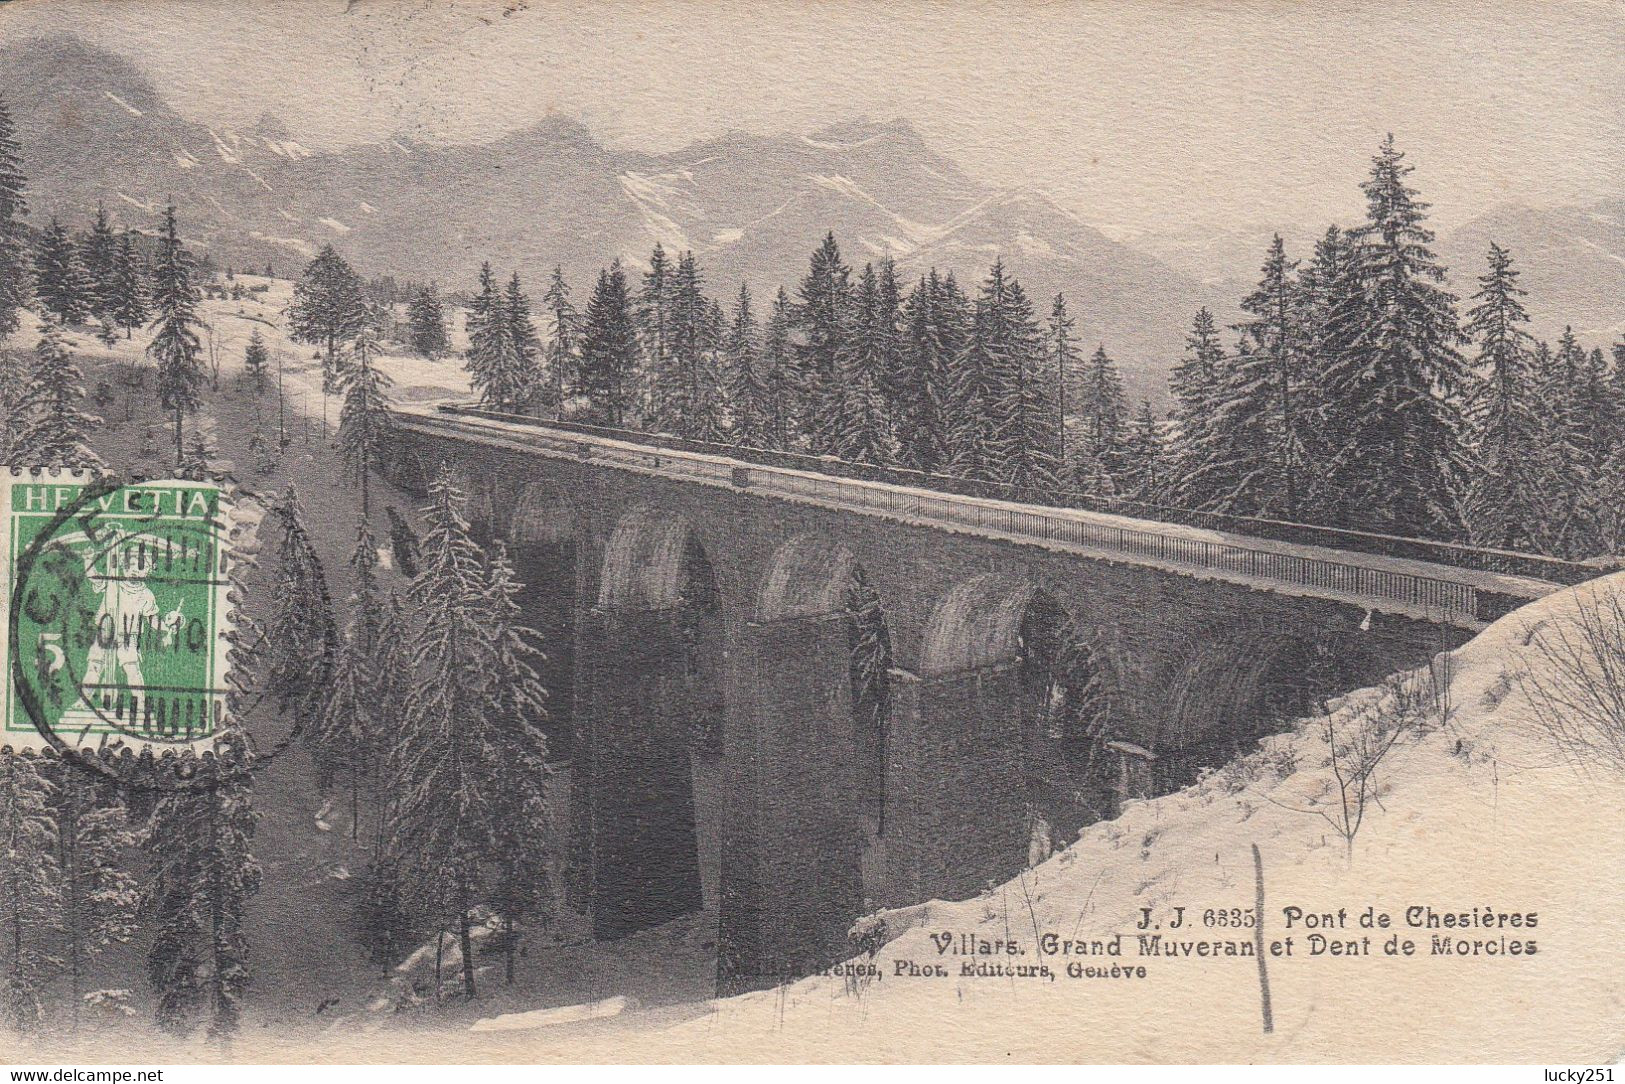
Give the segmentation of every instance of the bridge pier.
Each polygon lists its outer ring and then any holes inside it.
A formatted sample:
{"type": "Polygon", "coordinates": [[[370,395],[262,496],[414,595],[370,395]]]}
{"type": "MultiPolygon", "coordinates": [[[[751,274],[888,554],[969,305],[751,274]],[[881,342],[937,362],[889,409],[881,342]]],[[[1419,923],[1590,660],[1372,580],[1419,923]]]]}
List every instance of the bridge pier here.
{"type": "Polygon", "coordinates": [[[850,649],[847,615],[837,613],[746,623],[730,649],[730,711],[724,739],[723,772],[729,804],[723,839],[723,888],[718,957],[719,992],[724,994],[765,987],[826,966],[851,954],[846,932],[866,908],[861,871],[862,839],[858,819],[860,800],[848,672],[850,649]]]}
{"type": "Polygon", "coordinates": [[[656,610],[592,611],[578,627],[578,677],[586,681],[577,702],[584,712],[584,747],[574,766],[581,782],[572,805],[577,817],[586,818],[575,834],[587,837],[589,853],[587,896],[595,937],[613,940],[702,909],[704,902],[692,757],[694,706],[682,668],[687,643],[680,609],[656,610]]]}
{"type": "Polygon", "coordinates": [[[1023,757],[1022,682],[1018,663],[1003,664],[921,678],[906,674],[894,682],[887,785],[886,840],[892,906],[933,898],[961,898],[979,893],[990,880],[1002,880],[1023,866],[1028,848],[1027,799],[1023,757]]]}

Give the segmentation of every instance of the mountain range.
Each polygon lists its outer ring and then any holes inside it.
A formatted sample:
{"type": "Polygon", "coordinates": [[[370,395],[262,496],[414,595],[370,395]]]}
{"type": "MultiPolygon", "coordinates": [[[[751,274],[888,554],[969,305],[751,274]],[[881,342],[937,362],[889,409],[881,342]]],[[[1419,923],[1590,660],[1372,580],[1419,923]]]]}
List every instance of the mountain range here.
{"type": "MultiPolygon", "coordinates": [[[[471,289],[482,260],[504,275],[516,268],[538,296],[553,265],[561,265],[581,304],[598,269],[618,257],[636,274],[655,243],[696,252],[713,294],[732,296],[741,281],[751,286],[760,312],[780,284],[793,291],[815,244],[832,230],[853,265],[891,256],[908,277],[936,265],[974,288],[997,257],[1020,279],[1044,315],[1055,292],[1065,292],[1086,350],[1102,342],[1121,365],[1131,394],[1163,399],[1166,371],[1178,358],[1193,311],[1206,304],[1226,322],[1260,261],[1268,231],[1239,230],[1225,236],[1112,239],[1037,190],[994,187],[974,178],[926,144],[906,121],[851,121],[803,135],[727,134],[662,155],[608,148],[577,121],[555,114],[485,144],[444,144],[403,137],[331,151],[312,150],[271,116],[240,132],[210,127],[176,113],[134,63],[72,37],[58,36],[0,46],[0,88],[19,128],[33,222],[53,216],[81,225],[100,201],[120,223],[150,230],[170,199],[178,206],[185,235],[224,263],[272,264],[290,274],[329,242],[365,274],[436,280],[449,289],[471,289]]],[[[1448,257],[1459,247],[1479,267],[1489,234],[1506,238],[1526,268],[1532,310],[1593,330],[1618,327],[1625,270],[1620,205],[1610,209],[1504,210],[1473,223],[1441,247],[1448,257]]]]}

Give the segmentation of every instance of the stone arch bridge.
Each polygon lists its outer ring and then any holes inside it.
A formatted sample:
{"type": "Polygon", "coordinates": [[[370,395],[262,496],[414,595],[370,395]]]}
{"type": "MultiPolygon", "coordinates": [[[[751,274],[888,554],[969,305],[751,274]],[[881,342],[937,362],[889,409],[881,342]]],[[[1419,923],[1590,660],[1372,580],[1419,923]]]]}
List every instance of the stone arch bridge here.
{"type": "Polygon", "coordinates": [[[1037,831],[1065,838],[1127,797],[1176,787],[1325,695],[1419,663],[1555,584],[1539,580],[1093,513],[961,496],[465,412],[403,409],[390,433],[387,476],[407,494],[420,494],[443,461],[469,497],[468,516],[483,540],[505,540],[528,587],[523,600],[547,638],[560,758],[570,764],[570,898],[590,911],[597,936],[613,939],[699,909],[717,913],[720,991],[764,986],[843,958],[851,921],[876,907],[971,894],[1023,867],[1037,831]],[[1058,686],[1034,675],[1033,658],[1058,626],[1080,641],[1104,708],[1081,736],[1045,725],[1058,686]],[[855,710],[875,678],[857,673],[855,584],[883,615],[885,712],[855,710]]]}

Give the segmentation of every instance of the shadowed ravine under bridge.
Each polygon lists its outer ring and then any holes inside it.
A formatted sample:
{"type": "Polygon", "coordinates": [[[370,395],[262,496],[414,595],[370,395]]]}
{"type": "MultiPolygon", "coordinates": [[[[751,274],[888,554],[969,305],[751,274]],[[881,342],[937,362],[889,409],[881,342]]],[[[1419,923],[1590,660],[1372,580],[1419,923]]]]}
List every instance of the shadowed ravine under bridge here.
{"type": "Polygon", "coordinates": [[[387,473],[396,487],[418,496],[443,460],[469,498],[467,513],[481,541],[505,540],[526,589],[521,601],[546,640],[555,756],[570,766],[570,900],[589,911],[598,937],[616,938],[702,908],[718,913],[718,980],[721,993],[770,984],[848,955],[844,934],[858,914],[938,896],[964,897],[1023,868],[1036,834],[1062,845],[1084,824],[1114,813],[1121,798],[1170,791],[1252,744],[1263,728],[1302,713],[1318,698],[1420,663],[1522,603],[1555,590],[1557,576],[1518,575],[1094,512],[954,494],[888,480],[885,471],[847,478],[815,459],[719,449],[459,410],[401,409],[389,438],[387,473]]]}

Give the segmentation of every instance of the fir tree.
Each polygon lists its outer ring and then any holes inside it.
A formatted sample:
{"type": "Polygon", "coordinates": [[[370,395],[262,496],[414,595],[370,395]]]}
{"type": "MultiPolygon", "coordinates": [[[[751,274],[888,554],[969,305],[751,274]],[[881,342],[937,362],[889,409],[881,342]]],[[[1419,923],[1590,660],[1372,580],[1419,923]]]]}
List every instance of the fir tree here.
{"type": "Polygon", "coordinates": [[[357,577],[351,622],[342,639],[332,673],[332,684],[322,712],[318,735],[323,762],[333,774],[345,774],[349,782],[352,839],[359,839],[360,803],[364,782],[375,774],[373,751],[385,742],[384,716],[396,690],[387,689],[380,641],[385,617],[376,582],[377,544],[364,517],[360,520],[352,562],[357,577]]]}
{"type": "Polygon", "coordinates": [[[127,339],[132,338],[134,328],[142,326],[148,318],[146,276],[145,263],[136,246],[133,232],[127,230],[119,239],[113,283],[114,292],[112,314],[115,324],[125,330],[127,339]]]}
{"type": "Polygon", "coordinates": [[[900,381],[894,420],[899,460],[903,466],[930,474],[943,470],[949,457],[947,411],[957,329],[944,327],[950,316],[942,283],[934,268],[914,287],[904,305],[904,341],[901,370],[906,378],[900,381]]]}
{"type": "MultiPolygon", "coordinates": [[[[259,890],[262,872],[250,849],[257,819],[245,754],[223,745],[212,760],[196,760],[195,769],[205,786],[171,791],[159,800],[148,825],[145,846],[151,869],[148,880],[148,923],[153,936],[147,957],[148,978],[156,994],[156,1020],[164,1030],[183,1035],[189,1033],[199,1012],[205,1014],[209,1039],[227,1044],[240,1023],[241,1002],[250,978],[244,922],[247,902],[259,890]]],[[[189,750],[181,760],[193,760],[189,750]]]]}
{"type": "Polygon", "coordinates": [[[851,461],[880,465],[890,462],[891,453],[886,401],[888,332],[879,281],[872,265],[866,265],[850,303],[850,324],[840,342],[835,378],[823,396],[825,411],[817,445],[826,452],[851,461]]]}
{"type": "Polygon", "coordinates": [[[60,759],[47,763],[46,773],[51,779],[50,806],[57,833],[57,851],[63,931],[67,943],[63,968],[67,976],[71,1022],[76,1028],[88,970],[94,959],[110,946],[128,942],[135,932],[139,890],[136,878],[123,868],[125,852],[137,846],[140,836],[128,826],[126,807],[118,791],[103,785],[91,769],[60,759]]]}
{"type": "MultiPolygon", "coordinates": [[[[1127,401],[1116,366],[1101,344],[1085,365],[1077,399],[1081,426],[1069,471],[1075,486],[1081,469],[1084,474],[1103,471],[1115,481],[1122,467],[1122,444],[1128,417],[1127,401]]],[[[1089,483],[1098,487],[1098,481],[1089,483]]]]}
{"type": "Polygon", "coordinates": [[[508,339],[511,349],[508,359],[510,368],[500,374],[502,378],[499,397],[504,405],[500,408],[510,412],[520,412],[533,402],[542,385],[541,359],[542,347],[530,315],[530,301],[523,291],[519,275],[515,271],[509,280],[504,297],[504,317],[508,326],[508,339]]]}
{"type": "Polygon", "coordinates": [[[1211,446],[1209,428],[1217,398],[1217,383],[1225,355],[1211,312],[1204,307],[1196,313],[1191,333],[1187,336],[1185,356],[1171,373],[1170,384],[1174,399],[1174,448],[1171,455],[1174,476],[1170,489],[1174,503],[1194,508],[1208,504],[1214,496],[1203,487],[1205,453],[1211,446]]]}
{"type": "Polygon", "coordinates": [[[363,520],[370,514],[369,482],[372,472],[380,458],[383,440],[392,415],[387,393],[394,382],[375,364],[381,348],[374,332],[366,327],[356,337],[351,363],[341,373],[339,389],[343,396],[338,437],[340,455],[352,477],[359,482],[363,520]]]}
{"type": "Polygon", "coordinates": [[[256,396],[263,395],[270,385],[269,361],[267,346],[257,327],[252,332],[244,354],[245,379],[250,389],[256,396]]]}
{"type": "Polygon", "coordinates": [[[618,262],[601,273],[586,311],[576,389],[587,401],[584,421],[619,428],[627,423],[632,405],[638,352],[636,330],[633,322],[625,275],[618,262]]]}
{"type": "Polygon", "coordinates": [[[57,827],[50,806],[55,791],[42,769],[42,762],[31,755],[16,752],[9,746],[0,747],[0,913],[5,915],[4,1009],[8,1022],[19,1032],[33,1031],[43,1024],[43,990],[62,964],[48,949],[62,926],[61,871],[56,850],[57,827]]]}
{"type": "Polygon", "coordinates": [[[487,700],[494,725],[489,748],[494,836],[492,857],[495,868],[491,906],[501,917],[506,983],[513,984],[515,958],[527,927],[546,924],[551,897],[550,856],[546,847],[548,810],[544,784],[548,773],[546,739],[541,725],[546,717],[546,693],[536,669],[546,660],[536,643],[536,632],[521,625],[522,612],[515,598],[521,590],[504,549],[499,546],[486,568],[484,610],[491,669],[487,700]]]}
{"type": "Polygon", "coordinates": [[[1520,300],[1526,292],[1517,285],[1518,274],[1507,251],[1492,243],[1489,252],[1487,273],[1479,278],[1465,330],[1478,347],[1475,377],[1466,407],[1475,457],[1465,510],[1469,536],[1476,544],[1505,549],[1533,549],[1544,481],[1540,468],[1543,449],[1531,337],[1525,327],[1529,320],[1520,300]]]}
{"type": "Polygon", "coordinates": [[[1208,494],[1203,506],[1230,513],[1294,520],[1299,516],[1303,477],[1307,469],[1299,407],[1301,352],[1297,344],[1298,310],[1294,265],[1286,259],[1282,239],[1276,234],[1264,262],[1260,284],[1241,304],[1250,318],[1237,326],[1240,336],[1236,351],[1219,367],[1203,443],[1197,453],[1201,464],[1191,484],[1208,494]]]}
{"type": "Polygon", "coordinates": [[[1009,298],[1007,365],[998,412],[1002,420],[1002,434],[999,449],[1004,480],[1020,493],[1041,496],[1054,492],[1059,481],[1056,451],[1059,446],[1060,419],[1052,369],[1046,364],[1045,339],[1032,306],[1018,282],[1011,280],[1009,298]]]}
{"type": "Polygon", "coordinates": [[[955,361],[952,376],[949,428],[950,468],[959,476],[979,481],[1001,481],[1005,476],[1003,457],[1005,411],[1014,371],[1012,329],[1012,289],[1001,260],[995,262],[976,302],[969,340],[961,355],[955,361]]]}
{"type": "Polygon", "coordinates": [[[24,223],[27,207],[24,191],[26,185],[14,124],[4,99],[0,97],[0,342],[18,329],[20,312],[30,299],[29,260],[24,223]]]}
{"type": "Polygon", "coordinates": [[[1149,504],[1165,503],[1169,478],[1166,446],[1159,423],[1148,400],[1142,400],[1141,407],[1131,424],[1124,444],[1123,497],[1149,504]]]}
{"type": "Polygon", "coordinates": [[[1410,171],[1390,136],[1385,140],[1362,187],[1368,200],[1367,222],[1353,233],[1351,259],[1363,291],[1363,313],[1347,350],[1329,360],[1324,382],[1329,406],[1334,412],[1325,422],[1335,427],[1345,452],[1331,468],[1330,483],[1358,513],[1360,522],[1348,524],[1400,535],[1450,537],[1457,529],[1455,496],[1460,487],[1462,456],[1460,403],[1467,372],[1457,348],[1461,338],[1454,311],[1454,298],[1439,285],[1445,274],[1429,248],[1434,236],[1424,227],[1426,206],[1405,182],[1410,171]]]}
{"type": "Polygon", "coordinates": [[[438,357],[447,351],[449,344],[443,307],[436,286],[432,282],[416,292],[409,303],[407,312],[409,345],[414,352],[422,356],[432,358],[438,357]]]}
{"type": "Polygon", "coordinates": [[[829,452],[821,438],[828,433],[824,423],[831,403],[840,391],[837,385],[841,356],[844,349],[852,300],[850,270],[843,262],[832,231],[811,257],[809,271],[799,287],[798,323],[801,336],[796,348],[795,396],[797,425],[813,452],[829,452]]]}
{"type": "Polygon", "coordinates": [[[671,309],[674,271],[661,245],[656,242],[636,300],[635,319],[638,341],[641,347],[643,368],[642,381],[647,387],[647,400],[643,406],[643,413],[656,427],[667,413],[663,398],[670,390],[666,380],[669,365],[671,309]]]}
{"type": "Polygon", "coordinates": [[[464,997],[476,994],[471,932],[472,913],[487,884],[489,865],[499,849],[496,819],[499,806],[492,773],[499,750],[496,715],[499,677],[485,612],[491,602],[489,581],[462,510],[463,498],[452,483],[448,466],[443,464],[429,491],[421,569],[408,598],[417,623],[412,648],[413,685],[406,699],[403,729],[391,770],[392,809],[387,852],[398,865],[407,897],[419,901],[439,931],[455,928],[461,949],[464,997]]]}
{"type": "Polygon", "coordinates": [[[721,437],[720,377],[715,363],[721,330],[704,295],[702,274],[691,251],[682,253],[666,287],[666,360],[663,368],[651,368],[651,426],[694,440],[716,441],[721,437]]]}
{"type": "Polygon", "coordinates": [[[509,314],[507,300],[503,291],[496,283],[488,263],[481,268],[480,289],[474,299],[468,319],[469,346],[465,362],[472,386],[479,394],[479,403],[494,410],[507,411],[514,409],[518,375],[521,367],[519,345],[514,338],[515,325],[509,314]]]}
{"type": "Polygon", "coordinates": [[[198,292],[193,284],[193,260],[179,240],[174,208],[167,207],[155,268],[152,301],[155,312],[154,333],[146,352],[156,361],[157,373],[156,387],[160,405],[173,413],[175,459],[177,466],[184,457],[183,422],[186,414],[195,412],[201,405],[201,388],[204,378],[200,344],[196,330],[200,323],[197,317],[198,292]]]}
{"type": "Polygon", "coordinates": [[[1077,356],[1074,337],[1075,321],[1069,314],[1064,295],[1057,293],[1053,301],[1047,327],[1046,346],[1057,397],[1056,411],[1059,418],[1058,443],[1056,454],[1059,464],[1067,461],[1066,428],[1068,424],[1068,390],[1076,378],[1077,356]]]}
{"type": "Polygon", "coordinates": [[[730,442],[749,447],[763,447],[769,444],[768,433],[772,411],[760,356],[759,330],[752,312],[748,287],[741,285],[724,349],[724,384],[730,416],[730,442]]]}
{"type": "Polygon", "coordinates": [[[119,243],[109,222],[104,205],[99,204],[96,217],[89,234],[84,239],[80,247],[80,263],[83,269],[87,290],[87,307],[91,315],[100,318],[111,318],[116,310],[118,295],[117,280],[119,243]]]}
{"type": "MultiPolygon", "coordinates": [[[[296,493],[291,485],[272,509],[278,531],[278,563],[270,612],[265,631],[265,692],[276,699],[282,712],[291,714],[296,727],[309,733],[313,744],[319,745],[318,725],[329,685],[337,644],[337,633],[326,576],[303,523],[304,515],[296,493]]],[[[328,765],[317,759],[325,785],[332,775],[328,765]]]]}
{"type": "Polygon", "coordinates": [[[101,421],[79,409],[84,392],[81,374],[57,324],[46,320],[35,350],[35,360],[23,399],[23,409],[27,420],[13,452],[17,462],[40,467],[62,466],[99,470],[104,465],[89,443],[90,430],[101,421]]]}
{"type": "Polygon", "coordinates": [[[794,311],[785,290],[781,287],[777,292],[763,335],[759,369],[761,373],[760,383],[763,390],[763,408],[764,446],[774,450],[788,450],[791,445],[794,421],[792,397],[795,360],[791,334],[795,319],[794,311]]]}
{"type": "Polygon", "coordinates": [[[35,294],[43,310],[64,324],[82,324],[90,314],[91,300],[90,284],[83,268],[79,249],[64,226],[53,218],[43,233],[35,259],[35,294]]]}
{"type": "Polygon", "coordinates": [[[324,245],[304,271],[296,286],[288,313],[290,331],[294,340],[321,346],[324,351],[323,394],[333,394],[337,389],[341,364],[340,347],[353,339],[367,323],[368,315],[364,286],[359,276],[331,245],[324,245]]]}
{"type": "Polygon", "coordinates": [[[546,350],[546,361],[553,409],[556,417],[563,418],[566,390],[573,387],[576,344],[580,317],[570,300],[571,291],[564,278],[561,267],[555,266],[544,300],[552,324],[546,350]]]}

